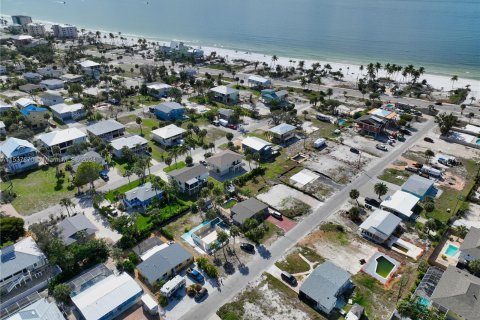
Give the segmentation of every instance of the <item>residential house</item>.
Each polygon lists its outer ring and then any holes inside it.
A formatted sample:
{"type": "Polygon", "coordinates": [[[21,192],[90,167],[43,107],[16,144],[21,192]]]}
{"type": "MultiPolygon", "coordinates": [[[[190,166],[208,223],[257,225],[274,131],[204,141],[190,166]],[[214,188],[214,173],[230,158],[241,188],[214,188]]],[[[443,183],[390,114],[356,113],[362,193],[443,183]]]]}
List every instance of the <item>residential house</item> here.
{"type": "Polygon", "coordinates": [[[264,103],[269,104],[280,104],[287,101],[288,95],[288,91],[284,90],[274,91],[276,90],[270,89],[265,89],[261,91],[261,99],[264,103]]]}
{"type": "Polygon", "coordinates": [[[6,135],[7,132],[5,123],[2,121],[0,121],[0,135],[6,135]]]}
{"type": "Polygon", "coordinates": [[[27,72],[22,75],[25,80],[31,83],[37,83],[41,81],[43,77],[40,74],[32,72],[27,72]]]}
{"type": "Polygon", "coordinates": [[[21,109],[26,107],[30,105],[35,105],[35,101],[29,98],[20,98],[14,102],[14,104],[17,108],[21,109]]]}
{"type": "Polygon", "coordinates": [[[68,73],[60,76],[60,79],[64,81],[66,83],[72,83],[81,82],[83,79],[83,75],[74,74],[70,74],[68,73]]]}
{"type": "Polygon", "coordinates": [[[30,93],[32,93],[36,91],[43,91],[45,87],[39,84],[27,83],[27,84],[19,86],[18,89],[23,92],[30,93]]]}
{"type": "Polygon", "coordinates": [[[58,68],[55,66],[44,66],[46,67],[41,67],[37,69],[37,73],[41,74],[44,77],[54,78],[58,78],[63,75],[63,69],[59,68],[58,68]]]}
{"type": "Polygon", "coordinates": [[[244,223],[247,219],[253,218],[257,219],[259,222],[263,221],[268,214],[268,205],[252,197],[236,204],[230,209],[231,213],[231,217],[234,223],[242,227],[244,223]]]}
{"type": "Polygon", "coordinates": [[[75,26],[67,24],[53,24],[52,27],[54,37],[61,39],[74,39],[78,38],[77,28],[75,26]]]}
{"type": "Polygon", "coordinates": [[[192,166],[179,169],[172,171],[167,174],[170,181],[175,182],[179,188],[180,192],[188,194],[193,194],[197,193],[200,189],[207,181],[209,176],[209,172],[205,166],[201,164],[195,164],[192,166]]]}
{"type": "Polygon", "coordinates": [[[415,208],[420,200],[418,197],[404,191],[398,190],[392,195],[385,198],[381,203],[381,208],[387,211],[391,212],[395,214],[404,220],[413,219],[415,208]]]}
{"type": "Polygon", "coordinates": [[[259,88],[268,88],[272,86],[271,80],[257,75],[250,75],[247,81],[247,82],[250,87],[259,88]]]}
{"type": "Polygon", "coordinates": [[[104,120],[90,125],[86,127],[87,132],[90,137],[96,137],[101,139],[107,141],[123,136],[125,132],[125,126],[118,121],[111,119],[107,119],[109,120],[104,120]]]}
{"type": "Polygon", "coordinates": [[[14,43],[15,47],[20,48],[25,47],[31,45],[34,39],[32,36],[28,35],[17,35],[13,37],[12,36],[14,43]]]}
{"type": "Polygon", "coordinates": [[[355,303],[349,311],[345,317],[345,320],[361,320],[364,314],[364,307],[363,307],[357,303],[355,303]]]}
{"type": "Polygon", "coordinates": [[[33,37],[41,37],[45,36],[45,25],[40,23],[28,23],[26,27],[27,27],[27,34],[33,37]]]}
{"type": "Polygon", "coordinates": [[[111,274],[104,278],[99,276],[100,280],[92,285],[84,286],[84,290],[76,294],[71,294],[71,299],[73,303],[83,319],[88,320],[94,320],[101,319],[110,320],[118,317],[140,301],[143,291],[139,284],[127,273],[122,273],[118,274],[111,274]]]}
{"type": "Polygon", "coordinates": [[[9,315],[5,320],[66,320],[62,313],[54,302],[50,302],[45,298],[41,298],[38,295],[38,299],[31,301],[31,297],[28,298],[29,302],[26,306],[21,302],[18,304],[22,307],[14,313],[9,315]]]}
{"type": "Polygon", "coordinates": [[[436,192],[433,181],[427,178],[422,177],[418,175],[414,174],[408,178],[406,182],[402,185],[401,190],[409,193],[423,200],[427,196],[434,197],[436,192]]]}
{"type": "Polygon", "coordinates": [[[101,71],[101,66],[100,64],[90,60],[85,60],[83,61],[78,63],[85,74],[96,79],[99,79],[101,71]]]}
{"type": "Polygon", "coordinates": [[[362,236],[380,244],[386,242],[399,226],[402,220],[394,214],[380,209],[377,209],[359,226],[362,236]]]}
{"type": "Polygon", "coordinates": [[[178,145],[183,143],[183,136],[186,130],[175,125],[171,124],[154,130],[151,133],[152,139],[156,142],[164,146],[173,146],[178,145]]]}
{"type": "Polygon", "coordinates": [[[87,142],[87,135],[77,128],[73,127],[67,129],[54,131],[39,135],[38,140],[41,146],[45,147],[47,151],[46,155],[50,157],[54,155],[54,148],[58,146],[60,150],[60,155],[63,157],[68,156],[69,148],[76,144],[85,143],[87,142]]]}
{"type": "Polygon", "coordinates": [[[85,237],[87,240],[95,237],[95,233],[99,230],[92,224],[89,219],[82,214],[77,214],[77,215],[63,219],[57,226],[59,233],[60,237],[64,243],[64,244],[68,246],[76,242],[81,237],[85,237]]]}
{"type": "Polygon", "coordinates": [[[169,92],[173,87],[170,85],[162,83],[150,83],[152,84],[147,84],[148,94],[158,99],[162,98],[167,97],[169,92]]]}
{"type": "Polygon", "coordinates": [[[397,116],[397,115],[395,112],[381,108],[375,108],[377,109],[373,109],[368,112],[370,115],[375,116],[384,120],[388,123],[392,123],[396,120],[397,116]]]}
{"type": "Polygon", "coordinates": [[[225,120],[229,123],[233,123],[235,118],[235,111],[231,109],[221,108],[219,109],[218,110],[218,118],[221,119],[225,120]]]}
{"type": "Polygon", "coordinates": [[[48,125],[48,121],[47,116],[49,117],[50,115],[48,109],[42,107],[38,107],[38,106],[34,104],[31,104],[21,109],[20,112],[25,118],[29,124],[31,128],[42,128],[48,125]]]}
{"type": "Polygon", "coordinates": [[[26,140],[11,137],[6,140],[4,144],[0,146],[0,157],[4,164],[7,171],[10,172],[19,172],[39,166],[38,165],[37,150],[32,143],[26,140]]]}
{"type": "Polygon", "coordinates": [[[369,135],[377,136],[379,134],[384,131],[385,127],[386,127],[387,121],[377,116],[373,115],[363,115],[355,120],[356,125],[358,126],[359,130],[369,135]]]}
{"type": "Polygon", "coordinates": [[[13,110],[13,106],[9,104],[3,103],[5,102],[0,101],[0,115],[2,115],[6,112],[10,110],[13,110]]]}
{"type": "Polygon", "coordinates": [[[274,143],[281,144],[286,143],[292,139],[296,137],[295,136],[296,127],[292,125],[285,123],[283,123],[269,129],[268,131],[272,136],[272,140],[274,143]]]}
{"type": "Polygon", "coordinates": [[[44,86],[48,89],[50,90],[63,89],[64,87],[64,81],[59,79],[45,79],[40,82],[40,84],[44,86]]]}
{"type": "Polygon", "coordinates": [[[328,261],[326,261],[318,266],[304,281],[299,290],[299,298],[315,309],[327,315],[331,313],[333,309],[337,307],[343,296],[348,290],[352,288],[351,276],[347,271],[328,261]]]}
{"type": "Polygon", "coordinates": [[[84,162],[93,162],[99,164],[103,169],[107,169],[108,167],[106,162],[104,158],[98,153],[92,150],[91,151],[87,151],[87,152],[80,155],[75,156],[71,159],[72,161],[72,166],[73,172],[77,171],[79,165],[84,162]]]}
{"type": "Polygon", "coordinates": [[[50,106],[50,108],[54,117],[64,122],[68,120],[78,120],[83,118],[87,115],[84,107],[82,103],[73,104],[69,104],[61,103],[50,106]]]}
{"type": "Polygon", "coordinates": [[[124,194],[123,200],[127,208],[147,207],[155,198],[160,199],[163,197],[163,191],[154,188],[150,182],[146,183],[128,191],[124,194]]]}
{"type": "Polygon", "coordinates": [[[44,271],[49,267],[47,259],[45,255],[38,247],[32,237],[27,237],[13,244],[0,249],[1,258],[0,267],[0,294],[6,294],[12,292],[17,286],[19,287],[28,281],[33,279],[44,271]]]}
{"type": "Polygon", "coordinates": [[[241,155],[228,149],[217,153],[213,155],[207,159],[208,166],[210,167],[211,172],[215,173],[216,175],[223,176],[241,171],[243,168],[242,155],[241,155]]]}
{"type": "Polygon", "coordinates": [[[164,121],[172,121],[184,119],[185,115],[185,107],[180,104],[176,102],[164,102],[160,104],[151,108],[156,117],[164,121]]]}
{"type": "Polygon", "coordinates": [[[63,97],[59,93],[52,91],[47,91],[39,95],[42,104],[49,107],[53,105],[63,103],[64,101],[63,97]]]}
{"type": "Polygon", "coordinates": [[[118,158],[123,158],[123,152],[122,148],[126,147],[134,153],[138,155],[145,154],[148,149],[148,141],[142,137],[138,135],[135,135],[127,137],[122,137],[112,140],[111,144],[113,148],[113,155],[118,158]]]}
{"type": "Polygon", "coordinates": [[[218,243],[218,231],[226,232],[222,226],[224,226],[224,222],[221,218],[217,217],[206,224],[202,224],[200,228],[191,233],[191,237],[194,243],[198,246],[204,251],[209,254],[212,252],[211,248],[214,243],[218,243]]]}
{"type": "Polygon", "coordinates": [[[233,104],[238,102],[239,100],[239,91],[230,87],[222,85],[210,89],[210,92],[212,92],[214,99],[220,102],[227,104],[233,104]]]}
{"type": "Polygon", "coordinates": [[[159,281],[167,279],[175,275],[193,263],[194,258],[190,252],[185,249],[178,243],[172,243],[174,244],[163,246],[162,249],[156,252],[140,263],[137,267],[138,272],[140,276],[148,285],[153,286],[159,281]]]}
{"type": "Polygon", "coordinates": [[[460,256],[459,261],[464,262],[462,263],[467,263],[473,260],[480,260],[480,228],[471,227],[462,244],[460,247],[460,256]]]}
{"type": "Polygon", "coordinates": [[[262,139],[256,137],[250,136],[242,140],[242,149],[244,153],[255,153],[259,154],[261,159],[266,159],[272,156],[273,154],[272,144],[262,139]]]}
{"type": "Polygon", "coordinates": [[[480,291],[480,278],[473,275],[463,270],[458,269],[454,266],[448,266],[434,290],[430,298],[431,298],[432,306],[443,312],[445,312],[448,320],[470,320],[479,319],[480,311],[480,301],[479,297],[480,291]]]}

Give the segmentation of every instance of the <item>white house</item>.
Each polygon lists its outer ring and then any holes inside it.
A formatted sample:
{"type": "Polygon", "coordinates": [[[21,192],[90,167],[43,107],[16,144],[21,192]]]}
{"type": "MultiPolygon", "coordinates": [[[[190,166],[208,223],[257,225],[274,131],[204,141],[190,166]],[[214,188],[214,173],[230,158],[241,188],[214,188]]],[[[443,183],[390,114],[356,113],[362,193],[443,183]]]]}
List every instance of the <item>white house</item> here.
{"type": "Polygon", "coordinates": [[[68,73],[60,76],[60,79],[64,81],[66,83],[70,83],[81,82],[83,79],[83,75],[74,74],[70,74],[68,73]]]}
{"type": "Polygon", "coordinates": [[[37,68],[37,73],[41,74],[42,76],[47,77],[57,78],[63,75],[63,69],[59,68],[58,68],[55,66],[47,66],[43,67],[37,68]]]}
{"type": "Polygon", "coordinates": [[[257,75],[252,75],[248,78],[247,82],[249,86],[254,87],[266,88],[271,86],[271,80],[257,75]]]}
{"type": "Polygon", "coordinates": [[[113,148],[113,155],[118,158],[123,158],[123,153],[122,149],[125,147],[129,149],[136,154],[143,154],[147,151],[148,147],[148,141],[142,137],[138,135],[135,135],[127,137],[121,137],[111,141],[111,144],[113,148]]]}
{"type": "Polygon", "coordinates": [[[63,103],[64,101],[63,97],[58,93],[53,91],[46,91],[46,92],[42,94],[39,96],[41,101],[43,105],[47,106],[51,106],[56,104],[63,103]]]}
{"type": "Polygon", "coordinates": [[[418,197],[406,192],[399,190],[392,195],[385,198],[385,199],[381,204],[381,208],[385,210],[393,213],[403,219],[411,219],[414,214],[414,209],[417,204],[420,200],[418,197]]]}
{"type": "Polygon", "coordinates": [[[392,213],[380,209],[376,209],[360,226],[361,234],[365,237],[375,242],[380,243],[384,243],[394,232],[402,221],[401,219],[392,213]]]}
{"type": "Polygon", "coordinates": [[[40,85],[42,85],[46,87],[46,88],[50,90],[63,89],[64,87],[64,81],[59,79],[45,79],[40,82],[40,85]]]}
{"type": "Polygon", "coordinates": [[[0,158],[5,164],[6,170],[10,172],[19,172],[31,168],[38,166],[37,150],[32,143],[28,141],[16,138],[11,137],[6,140],[4,144],[0,146],[0,158]]]}
{"type": "Polygon", "coordinates": [[[230,87],[222,85],[223,86],[218,86],[210,89],[210,92],[212,92],[216,100],[226,104],[231,103],[237,103],[239,99],[239,91],[230,87]]]}
{"type": "Polygon", "coordinates": [[[53,156],[53,149],[56,145],[60,148],[60,152],[62,156],[68,154],[68,149],[75,144],[84,143],[87,141],[87,135],[78,129],[74,127],[66,129],[54,131],[47,133],[39,135],[38,140],[41,145],[46,148],[49,156],[53,156]]]}
{"type": "Polygon", "coordinates": [[[100,75],[101,71],[101,66],[100,64],[90,60],[85,60],[83,61],[78,63],[82,69],[84,73],[94,78],[98,79],[100,75]]]}
{"type": "Polygon", "coordinates": [[[169,91],[172,87],[170,85],[162,83],[152,83],[147,85],[148,90],[148,94],[154,97],[159,98],[166,97],[169,91]]]}
{"type": "Polygon", "coordinates": [[[20,98],[14,102],[15,106],[20,109],[21,109],[28,106],[29,105],[35,104],[35,101],[31,100],[33,99],[25,98],[20,98]]]}
{"type": "Polygon", "coordinates": [[[79,103],[70,105],[63,103],[59,103],[61,104],[56,104],[51,106],[50,108],[54,117],[59,119],[64,122],[64,121],[69,120],[77,120],[82,118],[86,116],[86,112],[84,107],[83,104],[79,103]]]}
{"type": "Polygon", "coordinates": [[[155,142],[165,146],[171,146],[181,144],[183,141],[183,134],[187,131],[175,125],[171,124],[161,128],[156,129],[151,132],[152,138],[155,142]]]}

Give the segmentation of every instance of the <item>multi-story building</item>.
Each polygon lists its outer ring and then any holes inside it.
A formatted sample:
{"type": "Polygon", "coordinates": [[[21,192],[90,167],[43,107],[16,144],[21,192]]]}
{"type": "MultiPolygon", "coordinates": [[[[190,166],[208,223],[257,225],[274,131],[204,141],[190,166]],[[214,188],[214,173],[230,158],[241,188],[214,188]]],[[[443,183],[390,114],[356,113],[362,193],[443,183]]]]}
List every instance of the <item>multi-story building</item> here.
{"type": "Polygon", "coordinates": [[[127,148],[135,154],[140,155],[145,153],[148,149],[148,141],[142,137],[138,135],[135,135],[127,137],[121,137],[111,141],[112,148],[113,148],[112,152],[115,157],[119,158],[123,158],[123,148],[127,148]]]}
{"type": "Polygon", "coordinates": [[[78,34],[77,29],[75,26],[67,24],[56,24],[52,26],[53,33],[56,38],[65,39],[74,39],[78,37],[78,34]]]}
{"type": "Polygon", "coordinates": [[[12,17],[12,21],[14,25],[21,25],[24,30],[26,30],[26,26],[30,23],[32,23],[32,18],[29,16],[19,15],[15,15],[13,16],[12,17]]]}
{"type": "Polygon", "coordinates": [[[41,37],[45,36],[45,27],[43,24],[37,23],[28,23],[27,26],[27,32],[30,36],[35,37],[41,37]]]}
{"type": "Polygon", "coordinates": [[[67,129],[49,132],[50,133],[41,134],[38,138],[40,145],[46,148],[48,156],[53,156],[53,152],[55,147],[59,146],[61,156],[64,156],[68,154],[68,149],[75,144],[85,143],[87,140],[87,135],[78,129],[73,127],[67,129]]]}
{"type": "Polygon", "coordinates": [[[18,172],[23,171],[27,169],[35,167],[38,165],[37,150],[34,145],[29,142],[21,139],[10,137],[4,144],[0,146],[0,159],[5,163],[5,167],[8,172],[18,172]]]}

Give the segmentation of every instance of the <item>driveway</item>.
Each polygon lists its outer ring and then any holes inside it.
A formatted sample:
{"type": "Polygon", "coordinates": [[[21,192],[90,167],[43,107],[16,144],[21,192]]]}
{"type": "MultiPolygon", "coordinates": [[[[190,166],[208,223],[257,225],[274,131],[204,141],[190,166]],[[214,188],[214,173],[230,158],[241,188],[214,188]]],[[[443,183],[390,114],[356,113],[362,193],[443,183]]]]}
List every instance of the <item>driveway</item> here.
{"type": "Polygon", "coordinates": [[[271,216],[268,216],[268,217],[266,220],[272,223],[286,232],[290,231],[296,224],[296,222],[284,216],[282,220],[277,219],[271,216]]]}

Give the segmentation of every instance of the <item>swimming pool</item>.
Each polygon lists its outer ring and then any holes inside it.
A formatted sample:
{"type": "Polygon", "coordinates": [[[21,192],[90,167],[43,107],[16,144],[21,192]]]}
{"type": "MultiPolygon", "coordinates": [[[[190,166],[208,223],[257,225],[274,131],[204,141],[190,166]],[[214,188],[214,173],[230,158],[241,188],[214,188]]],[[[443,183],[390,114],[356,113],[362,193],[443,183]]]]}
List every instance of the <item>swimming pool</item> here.
{"type": "Polygon", "coordinates": [[[420,298],[419,297],[418,303],[423,306],[428,307],[430,305],[430,301],[426,298],[422,298],[424,297],[420,298]]]}
{"type": "Polygon", "coordinates": [[[444,253],[446,253],[444,254],[451,257],[456,255],[459,249],[458,247],[452,244],[449,244],[447,248],[444,253]]]}
{"type": "Polygon", "coordinates": [[[339,119],[338,121],[338,125],[342,126],[348,121],[345,119],[339,119]]]}
{"type": "Polygon", "coordinates": [[[480,144],[480,139],[477,139],[476,142],[476,144],[480,144]]]}

